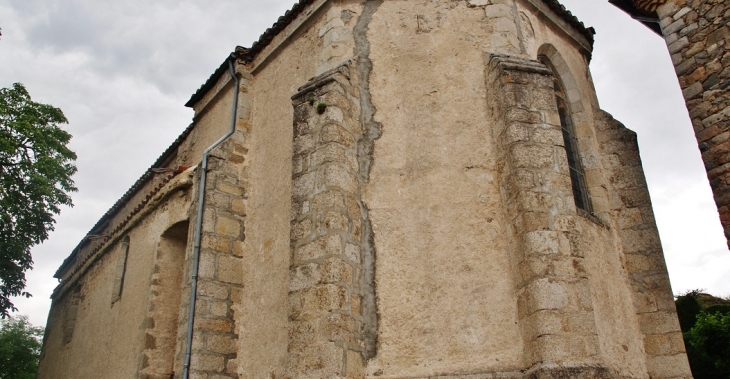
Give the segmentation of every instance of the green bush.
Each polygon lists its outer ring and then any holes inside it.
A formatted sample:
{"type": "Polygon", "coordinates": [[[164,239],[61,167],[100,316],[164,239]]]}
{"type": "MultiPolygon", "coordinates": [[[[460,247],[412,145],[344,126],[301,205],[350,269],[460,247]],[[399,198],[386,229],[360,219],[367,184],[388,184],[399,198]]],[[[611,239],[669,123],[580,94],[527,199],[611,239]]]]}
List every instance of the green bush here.
{"type": "Polygon", "coordinates": [[[681,328],[683,333],[688,358],[694,379],[730,379],[730,301],[703,293],[699,290],[694,290],[678,296],[675,303],[681,328]]]}
{"type": "Polygon", "coordinates": [[[44,333],[42,328],[35,327],[28,322],[27,316],[20,316],[15,318],[9,317],[0,321],[0,379],[35,379],[40,356],[42,344],[41,339],[44,333]]]}
{"type": "Polygon", "coordinates": [[[697,317],[697,321],[687,334],[686,339],[693,348],[697,350],[704,359],[703,360],[711,362],[717,378],[730,378],[730,314],[724,314],[719,312],[711,313],[702,310],[697,317]]]}

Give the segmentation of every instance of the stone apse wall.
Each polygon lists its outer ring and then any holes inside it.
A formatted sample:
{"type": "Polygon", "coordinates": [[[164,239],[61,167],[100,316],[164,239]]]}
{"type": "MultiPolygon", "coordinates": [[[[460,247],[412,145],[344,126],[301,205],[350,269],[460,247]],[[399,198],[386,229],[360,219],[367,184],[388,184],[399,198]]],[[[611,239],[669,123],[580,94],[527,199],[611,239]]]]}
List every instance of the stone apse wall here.
{"type": "MultiPolygon", "coordinates": [[[[258,378],[381,378],[686,378],[690,375],[634,134],[599,109],[588,71],[591,42],[547,0],[397,1],[316,1],[312,1],[254,56],[235,60],[241,83],[235,134],[212,152],[208,174],[190,376],[197,379],[258,378]],[[564,84],[595,213],[576,210],[553,84],[555,76],[564,84]],[[538,54],[548,57],[556,73],[537,61],[538,54]]],[[[116,368],[104,367],[103,350],[95,349],[92,368],[66,371],[73,377],[156,378],[180,377],[184,356],[195,214],[198,169],[189,169],[182,178],[158,185],[166,195],[154,204],[160,214],[175,213],[175,218],[151,217],[132,229],[127,269],[136,279],[119,283],[119,257],[126,248],[112,250],[75,287],[65,284],[67,295],[54,303],[42,377],[59,377],[66,358],[83,368],[82,359],[109,329],[130,336],[116,347],[126,352],[116,368]],[[122,286],[121,299],[109,292],[122,286]],[[115,311],[127,314],[119,325],[115,311]],[[172,190],[184,187],[184,196],[172,190]]],[[[203,149],[224,133],[230,119],[232,82],[224,71],[193,104],[196,119],[166,167],[195,166],[203,149]]]]}
{"type": "MultiPolygon", "coordinates": [[[[595,296],[598,272],[591,272],[590,255],[601,251],[589,248],[587,222],[570,203],[571,185],[553,94],[552,73],[536,61],[492,54],[488,66],[488,81],[493,98],[500,99],[492,105],[492,113],[499,119],[493,131],[502,147],[500,160],[504,166],[501,178],[508,216],[516,246],[512,260],[515,266],[518,303],[518,317],[525,345],[525,361],[528,377],[559,377],[568,373],[577,377],[595,377],[608,378],[631,374],[608,365],[606,339],[620,339],[618,335],[601,335],[601,299],[595,296]]],[[[601,166],[600,175],[608,179],[609,225],[616,229],[623,253],[621,257],[632,296],[636,321],[640,331],[645,372],[652,378],[691,377],[654,219],[648,191],[642,170],[635,135],[600,109],[596,115],[596,137],[600,146],[601,166]]],[[[621,293],[621,289],[615,287],[610,290],[621,293]]],[[[619,319],[628,316],[615,314],[619,319]]]]}
{"type": "MultiPolygon", "coordinates": [[[[691,378],[644,176],[641,167],[635,134],[603,112],[596,114],[596,135],[602,168],[598,175],[607,179],[608,208],[604,209],[606,226],[598,218],[578,215],[570,202],[573,196],[554,95],[552,72],[537,61],[509,55],[489,55],[486,71],[487,94],[491,101],[490,119],[496,120],[490,132],[498,145],[496,160],[503,199],[500,205],[509,226],[505,253],[512,265],[490,275],[511,277],[515,284],[511,296],[517,301],[516,316],[521,341],[512,341],[522,352],[512,369],[484,366],[483,372],[466,375],[443,375],[438,378],[490,378],[497,373],[504,377],[546,378],[569,376],[579,378],[616,378],[620,377],[691,378]],[[599,291],[596,277],[606,274],[591,270],[590,254],[611,254],[610,250],[588,247],[591,227],[607,232],[615,227],[626,277],[617,281],[629,289],[634,313],[614,315],[637,325],[635,337],[640,354],[638,370],[631,372],[614,365],[606,350],[609,340],[620,340],[622,336],[606,334],[597,324],[606,322],[597,308],[608,306],[593,294],[599,291]]],[[[383,235],[370,231],[368,202],[361,196],[370,179],[362,174],[365,161],[373,163],[372,158],[362,154],[363,136],[355,60],[312,79],[293,96],[294,115],[293,132],[291,242],[289,286],[289,332],[287,378],[369,377],[402,378],[402,374],[391,374],[387,365],[367,366],[367,360],[378,361],[378,315],[394,312],[377,301],[377,294],[389,296],[406,288],[377,288],[373,280],[374,243],[383,235]],[[374,295],[376,304],[363,304],[374,295]]],[[[377,254],[392,262],[391,251],[380,249],[377,254]]],[[[437,281],[446,273],[437,269],[429,274],[437,281]]],[[[447,362],[454,374],[462,370],[457,362],[447,362]]],[[[508,328],[503,320],[494,320],[493,328],[508,328]]],[[[411,342],[414,349],[422,348],[415,337],[411,342]]],[[[637,368],[635,359],[623,363],[637,368]]],[[[444,361],[455,358],[445,351],[444,361]]],[[[425,224],[439,223],[435,220],[421,220],[425,224]]],[[[443,309],[436,312],[451,313],[455,310],[443,309]]],[[[620,288],[609,289],[622,294],[620,288]]]]}

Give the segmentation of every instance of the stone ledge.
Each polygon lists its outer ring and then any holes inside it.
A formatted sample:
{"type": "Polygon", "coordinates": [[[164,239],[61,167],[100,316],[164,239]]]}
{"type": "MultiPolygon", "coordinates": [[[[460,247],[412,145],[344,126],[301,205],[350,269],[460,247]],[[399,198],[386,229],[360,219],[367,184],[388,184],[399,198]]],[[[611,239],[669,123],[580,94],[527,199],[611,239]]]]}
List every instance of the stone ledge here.
{"type": "Polygon", "coordinates": [[[553,76],[552,72],[543,64],[535,60],[514,56],[499,54],[495,54],[487,52],[485,57],[486,59],[487,65],[493,68],[498,68],[503,71],[517,71],[538,74],[548,76],[553,76]]]}
{"type": "Polygon", "coordinates": [[[367,375],[365,379],[377,379],[381,378],[394,379],[519,379],[523,377],[523,373],[516,371],[514,372],[498,372],[475,374],[466,374],[440,375],[424,377],[383,377],[376,374],[372,375],[367,375]]]}
{"type": "Polygon", "coordinates": [[[594,365],[571,366],[543,365],[537,366],[525,371],[512,371],[470,374],[453,374],[439,375],[424,377],[392,377],[382,376],[375,374],[368,375],[364,378],[371,379],[378,379],[382,378],[393,379],[614,379],[625,378],[605,367],[596,364],[594,365]]]}
{"type": "Polygon", "coordinates": [[[526,372],[523,377],[525,379],[610,379],[621,378],[621,376],[604,367],[596,365],[597,366],[575,366],[571,367],[557,366],[544,366],[531,369],[526,372]]]}
{"type": "Polygon", "coordinates": [[[307,100],[302,98],[306,95],[332,82],[337,81],[341,84],[344,84],[339,81],[343,78],[347,81],[350,81],[350,73],[349,66],[352,64],[353,60],[348,60],[342,64],[319,75],[312,78],[304,85],[298,88],[298,92],[291,97],[294,106],[295,106],[307,100]]]}

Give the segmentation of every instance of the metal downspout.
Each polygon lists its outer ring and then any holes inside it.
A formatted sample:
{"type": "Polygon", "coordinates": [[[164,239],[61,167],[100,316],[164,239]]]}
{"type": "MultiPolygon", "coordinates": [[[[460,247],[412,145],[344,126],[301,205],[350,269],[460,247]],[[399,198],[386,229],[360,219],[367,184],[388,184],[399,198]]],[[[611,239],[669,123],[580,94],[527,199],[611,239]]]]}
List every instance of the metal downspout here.
{"type": "Polygon", "coordinates": [[[235,130],[237,112],[239,85],[239,80],[236,76],[233,61],[237,58],[234,52],[229,59],[229,73],[235,82],[230,129],[227,134],[222,137],[205,150],[202,157],[199,191],[198,205],[195,230],[195,243],[194,248],[190,298],[187,331],[187,345],[182,378],[188,379],[191,359],[193,329],[195,309],[197,294],[197,284],[201,243],[202,227],[207,171],[208,156],[211,150],[213,149],[233,134],[235,130]]]}

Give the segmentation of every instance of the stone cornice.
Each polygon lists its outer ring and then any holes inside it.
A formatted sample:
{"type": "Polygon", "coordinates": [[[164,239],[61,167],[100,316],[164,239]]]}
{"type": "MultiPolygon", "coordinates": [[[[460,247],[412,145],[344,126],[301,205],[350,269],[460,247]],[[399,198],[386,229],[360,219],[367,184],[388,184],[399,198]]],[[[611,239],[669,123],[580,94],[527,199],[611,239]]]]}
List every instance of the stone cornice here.
{"type": "Polygon", "coordinates": [[[544,65],[538,61],[515,56],[487,53],[485,58],[488,65],[494,68],[498,68],[502,71],[517,71],[549,76],[553,75],[551,71],[544,65]]]}

